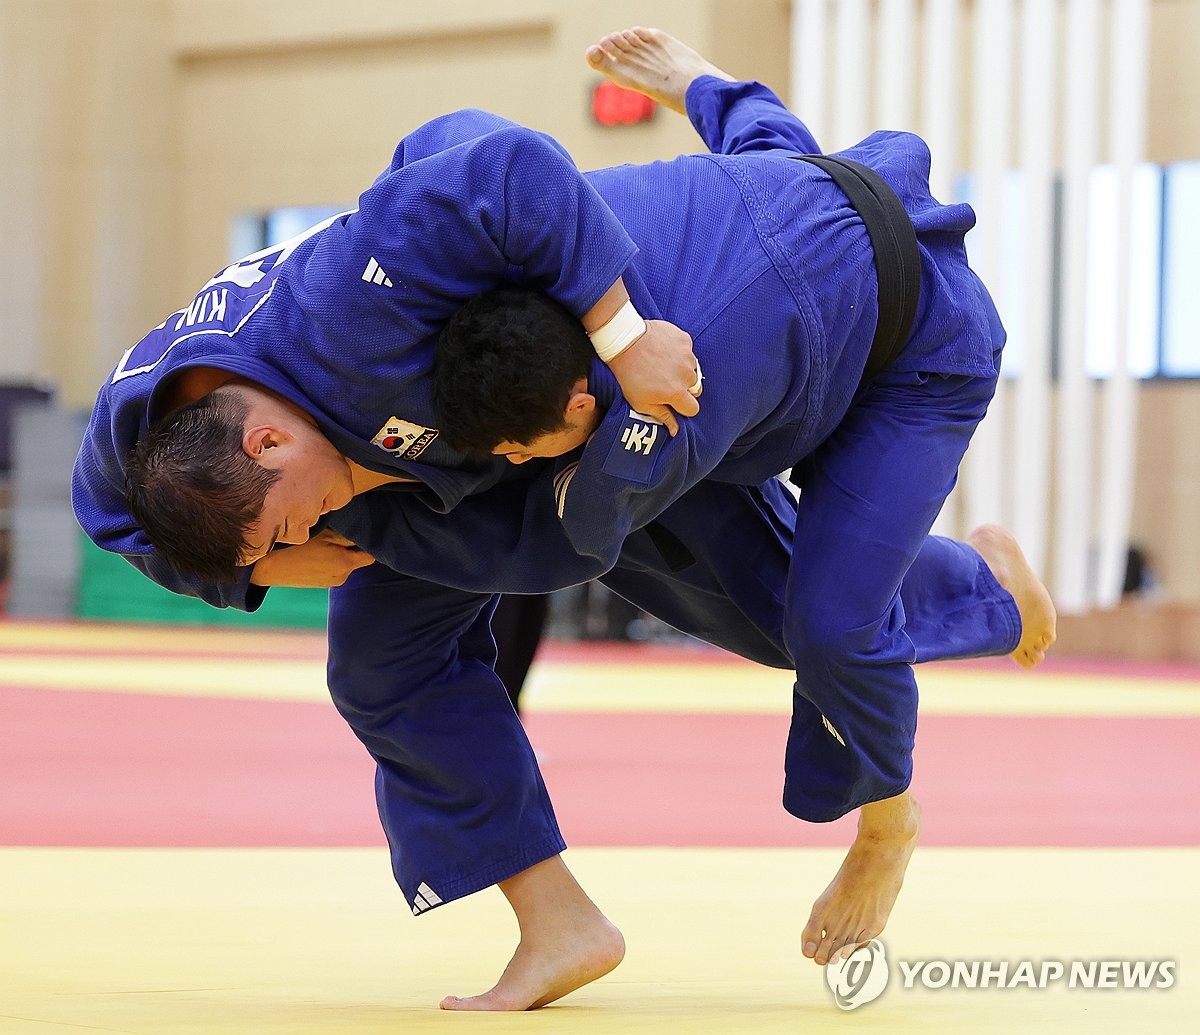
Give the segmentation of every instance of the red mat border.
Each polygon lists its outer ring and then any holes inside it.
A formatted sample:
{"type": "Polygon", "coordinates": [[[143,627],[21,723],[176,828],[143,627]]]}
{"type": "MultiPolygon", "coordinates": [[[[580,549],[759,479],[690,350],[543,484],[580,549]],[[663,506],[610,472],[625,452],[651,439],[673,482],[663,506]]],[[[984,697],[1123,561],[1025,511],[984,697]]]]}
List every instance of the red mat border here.
{"type": "MultiPolygon", "coordinates": [[[[100,846],[347,846],[383,844],[373,799],[374,765],[330,703],[180,697],[0,687],[0,844],[100,846]]],[[[914,789],[925,805],[925,844],[975,846],[1200,845],[1200,822],[1194,804],[1200,797],[1200,717],[930,715],[920,721],[914,789]]],[[[831,825],[801,824],[780,807],[787,718],[771,715],[543,713],[530,716],[527,722],[564,832],[571,844],[764,846],[848,843],[852,817],[831,825]]]]}

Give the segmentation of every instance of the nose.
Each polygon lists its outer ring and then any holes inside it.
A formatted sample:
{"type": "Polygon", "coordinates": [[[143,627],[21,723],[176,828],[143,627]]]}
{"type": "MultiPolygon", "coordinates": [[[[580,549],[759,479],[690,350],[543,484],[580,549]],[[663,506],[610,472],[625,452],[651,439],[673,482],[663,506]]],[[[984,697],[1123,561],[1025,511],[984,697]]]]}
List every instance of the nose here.
{"type": "Polygon", "coordinates": [[[515,464],[523,464],[532,458],[532,454],[524,453],[511,453],[506,455],[510,463],[515,464]]]}

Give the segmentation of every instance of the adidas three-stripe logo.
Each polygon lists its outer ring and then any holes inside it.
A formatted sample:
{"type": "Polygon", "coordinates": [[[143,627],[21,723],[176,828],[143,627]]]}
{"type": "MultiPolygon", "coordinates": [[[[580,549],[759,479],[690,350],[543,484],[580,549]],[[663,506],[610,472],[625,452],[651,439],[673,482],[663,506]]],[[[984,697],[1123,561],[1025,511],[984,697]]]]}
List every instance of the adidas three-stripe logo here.
{"type": "Polygon", "coordinates": [[[393,283],[386,273],[374,257],[371,257],[361,279],[379,286],[392,287],[393,283]]]}
{"type": "Polygon", "coordinates": [[[577,461],[566,466],[554,476],[553,480],[556,502],[557,516],[561,519],[564,515],[567,491],[579,465],[577,461]]]}
{"type": "Polygon", "coordinates": [[[441,898],[423,881],[418,887],[417,891],[414,897],[413,911],[414,915],[418,915],[422,912],[431,908],[441,903],[441,898]]]}

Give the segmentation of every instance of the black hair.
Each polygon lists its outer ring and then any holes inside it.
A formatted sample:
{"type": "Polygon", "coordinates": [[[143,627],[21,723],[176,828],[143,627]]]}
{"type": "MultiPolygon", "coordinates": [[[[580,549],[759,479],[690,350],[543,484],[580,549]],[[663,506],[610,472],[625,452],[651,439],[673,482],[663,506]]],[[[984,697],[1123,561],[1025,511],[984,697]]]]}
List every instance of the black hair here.
{"type": "Polygon", "coordinates": [[[565,427],[565,410],[575,384],[587,376],[595,353],[580,321],[558,302],[533,288],[506,286],[474,297],[451,318],[438,339],[434,363],[434,395],[443,439],[449,446],[475,458],[488,455],[502,441],[528,444],[540,436],[565,427]]]}
{"type": "Polygon", "coordinates": [[[248,403],[239,391],[231,388],[222,388],[170,413],[153,425],[129,454],[125,472],[125,499],[133,516],[161,555],[181,571],[213,583],[235,580],[239,561],[247,552],[246,529],[260,517],[267,492],[280,473],[264,467],[243,451],[242,438],[248,403]]]}

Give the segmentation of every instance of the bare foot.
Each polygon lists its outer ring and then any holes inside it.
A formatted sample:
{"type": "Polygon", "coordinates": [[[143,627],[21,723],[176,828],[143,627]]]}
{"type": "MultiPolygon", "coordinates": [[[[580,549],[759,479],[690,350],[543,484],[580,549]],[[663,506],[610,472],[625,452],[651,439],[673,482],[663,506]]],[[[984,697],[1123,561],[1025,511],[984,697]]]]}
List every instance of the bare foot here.
{"type": "Polygon", "coordinates": [[[681,114],[685,114],[685,94],[690,85],[698,76],[709,75],[727,81],[734,81],[733,77],[718,68],[682,42],[658,29],[636,27],[607,35],[585,52],[588,64],[621,86],[641,93],[681,114]]]}
{"type": "Polygon", "coordinates": [[[1044,660],[1046,651],[1056,639],[1056,611],[1048,590],[1030,566],[1014,537],[1003,527],[985,524],[971,532],[966,541],[982,556],[1001,585],[1013,595],[1022,619],[1022,633],[1018,646],[1010,655],[1017,664],[1028,669],[1044,660]]]}
{"type": "Polygon", "coordinates": [[[447,996],[440,1005],[443,1010],[466,1011],[521,1011],[542,1007],[599,978],[613,970],[622,961],[625,949],[623,937],[615,926],[603,918],[594,930],[563,932],[568,936],[557,943],[532,944],[523,938],[497,984],[484,994],[468,997],[447,996]]]}
{"type": "Polygon", "coordinates": [[[521,1011],[542,1007],[612,971],[622,961],[626,947],[621,933],[585,895],[558,856],[499,884],[513,907],[522,932],[519,946],[497,983],[486,993],[469,997],[448,996],[439,1004],[443,1010],[468,1011],[521,1011]]]}
{"type": "Polygon", "coordinates": [[[857,836],[833,881],[815,903],[803,933],[803,954],[820,965],[846,958],[882,932],[901,888],[906,869],[920,834],[920,806],[906,791],[897,797],[863,806],[857,836]]]}

